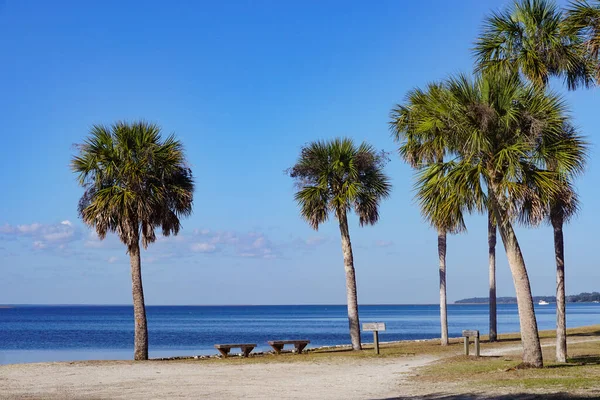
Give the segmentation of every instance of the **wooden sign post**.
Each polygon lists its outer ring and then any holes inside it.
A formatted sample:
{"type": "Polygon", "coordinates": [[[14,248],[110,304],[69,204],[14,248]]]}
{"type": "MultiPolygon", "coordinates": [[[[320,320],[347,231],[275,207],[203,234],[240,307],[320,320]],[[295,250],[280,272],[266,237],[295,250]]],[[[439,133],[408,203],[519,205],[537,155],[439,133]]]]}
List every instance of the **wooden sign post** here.
{"type": "Polygon", "coordinates": [[[364,323],[362,327],[363,331],[373,331],[374,339],[374,346],[375,352],[376,354],[380,354],[379,347],[379,343],[378,332],[380,331],[384,331],[386,330],[385,323],[381,322],[376,322],[378,323],[364,323]]]}
{"type": "Polygon", "coordinates": [[[469,338],[473,336],[475,343],[475,348],[476,356],[480,358],[480,335],[478,330],[463,330],[462,335],[464,339],[464,349],[465,355],[469,356],[469,338]]]}

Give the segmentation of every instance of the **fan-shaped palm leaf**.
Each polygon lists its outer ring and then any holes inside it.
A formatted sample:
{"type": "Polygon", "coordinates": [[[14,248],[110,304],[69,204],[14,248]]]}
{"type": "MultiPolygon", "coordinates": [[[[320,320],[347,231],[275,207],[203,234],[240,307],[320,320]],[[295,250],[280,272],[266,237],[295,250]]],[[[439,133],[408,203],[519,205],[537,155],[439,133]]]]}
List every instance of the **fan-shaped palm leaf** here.
{"type": "Polygon", "coordinates": [[[493,13],[485,19],[483,30],[475,44],[474,51],[477,62],[476,67],[477,71],[509,74],[519,72],[537,87],[546,87],[551,76],[563,77],[569,89],[580,87],[587,87],[593,84],[593,65],[587,56],[581,36],[565,28],[561,11],[553,1],[545,0],[517,0],[507,9],[493,13]]]}

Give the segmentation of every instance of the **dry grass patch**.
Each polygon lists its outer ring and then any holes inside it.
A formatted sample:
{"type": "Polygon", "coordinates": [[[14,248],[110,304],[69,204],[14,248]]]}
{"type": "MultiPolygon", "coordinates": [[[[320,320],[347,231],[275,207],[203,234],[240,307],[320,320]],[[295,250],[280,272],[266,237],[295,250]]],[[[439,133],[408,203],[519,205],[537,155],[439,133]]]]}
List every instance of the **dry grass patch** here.
{"type": "MultiPolygon", "coordinates": [[[[272,353],[252,354],[247,359],[232,353],[227,359],[212,358],[195,360],[189,359],[152,362],[197,362],[241,364],[247,363],[294,362],[333,362],[337,361],[344,362],[351,360],[386,359],[415,356],[431,356],[452,357],[462,353],[463,349],[462,338],[450,338],[450,346],[441,346],[438,339],[414,341],[404,341],[389,343],[380,343],[380,355],[375,355],[372,344],[363,345],[363,351],[352,351],[350,347],[335,347],[319,349],[307,349],[303,354],[297,355],[290,352],[285,352],[280,355],[276,355],[272,353]]],[[[520,339],[520,334],[501,334],[497,343],[489,343],[487,336],[482,336],[482,351],[510,347],[516,347],[515,352],[519,353],[520,339]]],[[[570,337],[585,338],[600,338],[600,325],[567,330],[570,337]]],[[[555,333],[554,331],[541,331],[540,336],[544,342],[551,343],[555,333]]],[[[449,358],[453,361],[460,358],[449,358]]],[[[553,356],[544,355],[548,359],[553,356]]]]}
{"type": "Polygon", "coordinates": [[[343,362],[376,359],[388,359],[426,355],[437,356],[453,355],[461,351],[462,341],[458,339],[451,339],[449,346],[441,346],[438,339],[433,340],[407,341],[388,343],[380,343],[380,355],[375,355],[372,343],[363,345],[363,351],[354,351],[349,347],[336,347],[316,349],[307,349],[301,354],[296,354],[286,351],[279,355],[271,353],[255,354],[251,353],[248,358],[244,358],[234,353],[227,358],[182,359],[170,360],[155,360],[150,362],[172,362],[176,363],[183,362],[219,363],[238,364],[269,363],[273,362],[280,363],[309,362],[343,362]]]}
{"type": "MultiPolygon", "coordinates": [[[[554,362],[555,346],[547,346],[543,347],[545,367],[540,369],[520,369],[521,358],[519,354],[494,357],[475,357],[457,356],[446,358],[433,365],[421,368],[412,379],[422,384],[441,384],[446,383],[453,386],[457,390],[463,389],[492,390],[526,390],[554,392],[559,391],[575,392],[582,391],[600,391],[600,342],[589,342],[571,343],[568,348],[570,357],[567,364],[561,364],[554,362]]],[[[600,339],[599,326],[594,326],[569,330],[569,337],[577,340],[600,339]]],[[[519,335],[502,335],[500,343],[493,346],[501,347],[514,341],[519,335]]],[[[544,343],[551,343],[554,336],[553,331],[545,331],[540,334],[544,343]]]]}

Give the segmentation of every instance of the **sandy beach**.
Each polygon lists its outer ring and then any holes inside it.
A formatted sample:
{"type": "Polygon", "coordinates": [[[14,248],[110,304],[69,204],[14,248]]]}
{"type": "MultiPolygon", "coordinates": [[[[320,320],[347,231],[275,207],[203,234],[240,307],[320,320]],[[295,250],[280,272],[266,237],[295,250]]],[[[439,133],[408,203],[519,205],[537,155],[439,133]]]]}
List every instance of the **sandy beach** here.
{"type": "MultiPolygon", "coordinates": [[[[384,357],[371,357],[368,353],[358,357],[340,354],[323,358],[308,356],[282,355],[281,361],[270,356],[247,359],[234,358],[229,360],[192,360],[134,362],[130,361],[97,361],[15,364],[0,366],[0,399],[198,399],[390,399],[507,399],[559,398],[552,392],[540,395],[519,392],[515,397],[510,397],[522,389],[517,386],[508,391],[471,389],[460,382],[436,382],[420,383],[413,378],[420,374],[420,368],[460,355],[463,346],[455,339],[454,345],[438,354],[409,354],[384,357]]],[[[519,342],[507,341],[493,346],[486,345],[482,351],[482,360],[519,353],[521,348],[519,342]]],[[[600,341],[600,337],[574,337],[569,339],[570,345],[600,341]]],[[[549,337],[542,346],[550,351],[554,341],[549,337]]]]}
{"type": "Polygon", "coordinates": [[[53,399],[140,399],[163,398],[250,399],[371,399],[395,397],[399,395],[405,376],[415,368],[427,364],[437,358],[432,356],[411,356],[402,358],[382,359],[337,360],[333,362],[257,363],[242,365],[197,362],[94,362],[17,364],[0,367],[0,398],[32,399],[36,398],[53,399]]]}

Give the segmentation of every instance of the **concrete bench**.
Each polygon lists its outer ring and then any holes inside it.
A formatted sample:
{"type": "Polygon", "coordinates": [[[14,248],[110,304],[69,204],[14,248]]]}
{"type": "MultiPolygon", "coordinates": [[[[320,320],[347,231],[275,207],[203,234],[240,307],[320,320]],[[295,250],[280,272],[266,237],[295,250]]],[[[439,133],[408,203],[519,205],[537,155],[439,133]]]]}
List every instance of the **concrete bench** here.
{"type": "Polygon", "coordinates": [[[479,357],[480,355],[480,335],[478,330],[464,330],[462,331],[462,335],[464,338],[464,349],[465,355],[469,356],[469,339],[470,337],[474,337],[475,347],[476,356],[479,357]]]}
{"type": "Polygon", "coordinates": [[[284,345],[289,344],[294,344],[296,353],[300,354],[305,347],[310,343],[310,340],[278,340],[276,341],[268,341],[268,344],[275,350],[276,354],[280,354],[283,349],[284,345]]]}
{"type": "Polygon", "coordinates": [[[229,353],[232,348],[240,348],[242,353],[241,353],[244,357],[248,357],[251,352],[258,344],[215,344],[214,346],[224,358],[227,358],[229,353]]]}

